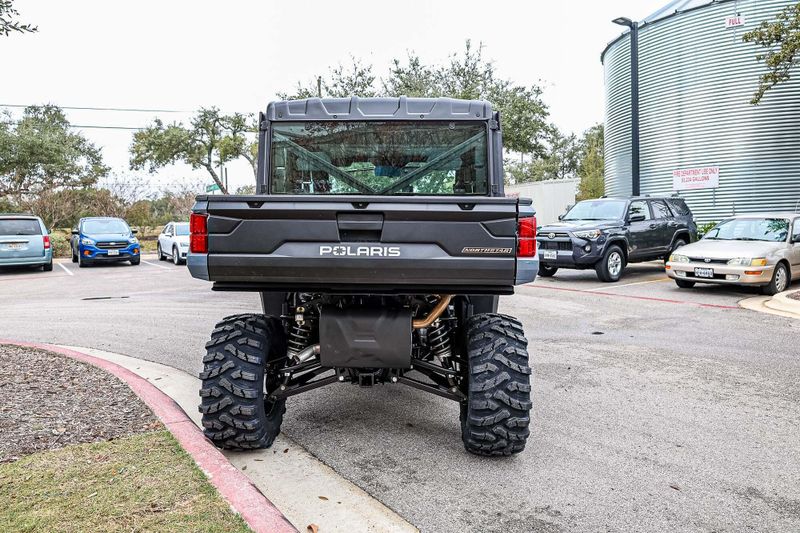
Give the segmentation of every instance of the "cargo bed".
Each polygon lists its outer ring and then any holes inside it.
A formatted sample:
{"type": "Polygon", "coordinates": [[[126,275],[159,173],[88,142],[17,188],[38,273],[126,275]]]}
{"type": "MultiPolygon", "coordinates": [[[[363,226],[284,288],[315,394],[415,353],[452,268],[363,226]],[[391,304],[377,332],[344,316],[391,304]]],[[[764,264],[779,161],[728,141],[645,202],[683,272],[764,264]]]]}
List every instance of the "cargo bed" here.
{"type": "Polygon", "coordinates": [[[212,281],[216,290],[299,291],[357,293],[434,293],[511,294],[517,277],[516,245],[518,216],[533,214],[530,200],[500,197],[345,196],[231,195],[229,196],[199,196],[193,212],[208,214],[208,254],[189,254],[188,263],[193,276],[212,281]]]}

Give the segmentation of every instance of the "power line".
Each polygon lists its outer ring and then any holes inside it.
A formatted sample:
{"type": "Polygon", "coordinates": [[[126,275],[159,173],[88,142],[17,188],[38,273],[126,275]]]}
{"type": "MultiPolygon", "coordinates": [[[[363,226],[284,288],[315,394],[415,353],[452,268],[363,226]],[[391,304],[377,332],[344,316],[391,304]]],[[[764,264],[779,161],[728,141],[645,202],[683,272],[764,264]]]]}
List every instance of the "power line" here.
{"type": "MultiPolygon", "coordinates": [[[[70,110],[105,111],[122,112],[170,113],[189,114],[196,111],[184,110],[158,109],[124,108],[108,107],[95,107],[59,106],[52,104],[61,109],[70,110]]],[[[34,104],[4,104],[0,103],[0,107],[11,108],[26,108],[36,105],[34,104]]],[[[252,111],[248,112],[235,112],[233,113],[247,114],[252,113],[252,111]]]]}
{"type": "MultiPolygon", "coordinates": [[[[74,110],[105,111],[130,112],[170,113],[192,113],[192,111],[179,110],[157,109],[122,108],[102,107],[88,107],[66,106],[55,106],[61,109],[74,110]]],[[[16,104],[0,104],[0,107],[13,108],[25,108],[30,107],[30,105],[16,104]]]]}
{"type": "Polygon", "coordinates": [[[147,129],[144,127],[122,126],[114,126],[92,125],[76,125],[70,124],[69,127],[79,129],[106,129],[129,130],[142,130],[147,129]]]}

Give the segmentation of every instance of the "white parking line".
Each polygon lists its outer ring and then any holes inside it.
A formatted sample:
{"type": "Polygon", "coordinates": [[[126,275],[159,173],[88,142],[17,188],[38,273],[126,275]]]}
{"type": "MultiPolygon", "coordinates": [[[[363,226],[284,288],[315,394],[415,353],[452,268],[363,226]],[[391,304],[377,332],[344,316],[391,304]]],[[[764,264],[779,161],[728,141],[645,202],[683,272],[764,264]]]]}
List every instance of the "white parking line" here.
{"type": "Polygon", "coordinates": [[[602,291],[607,290],[620,288],[625,287],[659,282],[670,281],[670,278],[658,278],[660,279],[641,281],[618,285],[611,285],[613,286],[606,285],[599,287],[585,290],[584,292],[602,291]]]}
{"type": "Polygon", "coordinates": [[[69,270],[64,264],[59,262],[60,263],[56,263],[58,266],[62,268],[65,272],[71,276],[74,276],[74,273],[69,270]]]}
{"type": "Polygon", "coordinates": [[[166,270],[172,270],[174,269],[165,266],[150,262],[145,260],[141,260],[141,262],[152,266],[160,268],[166,270]]]}

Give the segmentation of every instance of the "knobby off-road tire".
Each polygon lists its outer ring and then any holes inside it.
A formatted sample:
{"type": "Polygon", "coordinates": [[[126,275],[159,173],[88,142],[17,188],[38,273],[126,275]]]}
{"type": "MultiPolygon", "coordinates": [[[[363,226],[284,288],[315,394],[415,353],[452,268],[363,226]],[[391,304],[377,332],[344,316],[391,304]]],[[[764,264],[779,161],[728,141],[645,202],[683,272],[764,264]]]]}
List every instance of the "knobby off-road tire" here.
{"type": "Polygon", "coordinates": [[[529,434],[531,402],[530,369],[528,362],[527,343],[521,323],[512,316],[492,313],[473,315],[467,322],[466,331],[468,386],[468,398],[461,406],[462,440],[467,451],[482,456],[511,455],[523,451],[529,434]]]}
{"type": "Polygon", "coordinates": [[[206,345],[207,353],[203,360],[205,370],[199,375],[202,381],[200,410],[205,434],[218,448],[240,450],[270,447],[279,433],[285,409],[285,400],[267,401],[264,390],[271,392],[278,386],[278,372],[265,376],[266,362],[286,355],[285,333],[279,319],[259,314],[244,314],[227,317],[218,323],[206,345]]]}

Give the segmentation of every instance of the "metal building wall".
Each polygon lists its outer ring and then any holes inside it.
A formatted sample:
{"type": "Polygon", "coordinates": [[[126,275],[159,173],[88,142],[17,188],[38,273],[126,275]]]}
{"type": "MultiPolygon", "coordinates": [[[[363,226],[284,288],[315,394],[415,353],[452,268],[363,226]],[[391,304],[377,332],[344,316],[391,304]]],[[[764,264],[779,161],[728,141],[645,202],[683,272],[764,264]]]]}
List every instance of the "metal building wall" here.
{"type": "MultiPolygon", "coordinates": [[[[748,104],[764,68],[755,58],[759,48],[741,40],[743,34],[791,4],[792,0],[728,0],[714,3],[650,23],[640,28],[640,124],[641,190],[643,194],[669,194],[673,192],[672,170],[711,166],[720,166],[720,185],[717,190],[681,191],[700,222],[718,220],[730,214],[770,210],[794,211],[800,204],[800,72],[788,83],[772,88],[758,106],[748,104]],[[745,17],[746,25],[727,29],[723,21],[738,12],[745,17]]],[[[605,190],[610,194],[630,194],[629,35],[609,46],[604,55],[607,101],[605,190]]]]}

